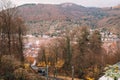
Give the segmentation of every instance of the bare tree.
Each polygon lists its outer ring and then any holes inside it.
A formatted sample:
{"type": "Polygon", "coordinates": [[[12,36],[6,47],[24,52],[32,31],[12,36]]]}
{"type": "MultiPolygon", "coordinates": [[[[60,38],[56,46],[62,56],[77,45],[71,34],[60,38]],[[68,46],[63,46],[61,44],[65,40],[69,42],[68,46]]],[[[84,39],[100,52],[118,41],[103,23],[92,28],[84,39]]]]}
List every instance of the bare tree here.
{"type": "Polygon", "coordinates": [[[95,30],[90,36],[90,40],[89,38],[90,42],[90,46],[91,50],[95,53],[101,53],[101,50],[100,52],[102,45],[101,36],[99,31],[95,30]]]}
{"type": "Polygon", "coordinates": [[[0,4],[1,4],[0,20],[0,42],[1,46],[0,44],[1,51],[0,49],[2,55],[3,54],[10,54],[8,55],[15,54],[17,56],[19,56],[22,61],[23,59],[23,54],[22,50],[23,52],[22,35],[24,34],[25,30],[24,22],[22,20],[19,16],[17,12],[17,9],[14,7],[13,7],[12,3],[8,0],[2,0],[0,4]],[[4,49],[1,48],[5,47],[4,48],[4,49]]]}

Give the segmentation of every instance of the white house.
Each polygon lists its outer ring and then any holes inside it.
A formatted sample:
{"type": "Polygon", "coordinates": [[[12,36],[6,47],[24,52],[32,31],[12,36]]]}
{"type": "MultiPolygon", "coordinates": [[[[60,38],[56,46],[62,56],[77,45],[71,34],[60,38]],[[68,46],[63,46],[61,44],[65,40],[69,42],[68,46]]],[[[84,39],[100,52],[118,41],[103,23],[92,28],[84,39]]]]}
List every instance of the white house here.
{"type": "MultiPolygon", "coordinates": [[[[103,76],[98,79],[100,80],[114,80],[114,79],[110,77],[103,76]]],[[[118,79],[119,80],[120,80],[120,78],[118,79]]]]}
{"type": "MultiPolygon", "coordinates": [[[[117,63],[111,67],[108,69],[110,69],[112,70],[108,72],[111,74],[112,73],[112,76],[114,73],[114,75],[118,75],[119,73],[119,77],[118,80],[120,80],[120,62],[117,63]],[[114,72],[111,72],[112,71],[116,69],[116,67],[112,67],[114,66],[117,66],[118,69],[117,69],[118,71],[113,73],[114,72]]],[[[108,76],[104,75],[97,80],[114,80],[114,79],[108,76]]]]}

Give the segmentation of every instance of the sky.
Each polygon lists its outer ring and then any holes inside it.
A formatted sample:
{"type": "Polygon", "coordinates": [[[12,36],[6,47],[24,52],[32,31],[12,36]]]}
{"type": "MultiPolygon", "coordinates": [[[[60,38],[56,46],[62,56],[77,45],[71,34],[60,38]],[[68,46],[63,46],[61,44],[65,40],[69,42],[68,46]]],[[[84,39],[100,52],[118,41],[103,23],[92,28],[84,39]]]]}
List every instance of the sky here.
{"type": "Polygon", "coordinates": [[[28,3],[37,3],[50,4],[59,4],[68,2],[72,3],[70,2],[75,3],[77,4],[80,5],[87,7],[110,7],[115,6],[119,4],[120,4],[120,0],[11,0],[12,2],[18,6],[19,5],[25,4],[28,3]]]}

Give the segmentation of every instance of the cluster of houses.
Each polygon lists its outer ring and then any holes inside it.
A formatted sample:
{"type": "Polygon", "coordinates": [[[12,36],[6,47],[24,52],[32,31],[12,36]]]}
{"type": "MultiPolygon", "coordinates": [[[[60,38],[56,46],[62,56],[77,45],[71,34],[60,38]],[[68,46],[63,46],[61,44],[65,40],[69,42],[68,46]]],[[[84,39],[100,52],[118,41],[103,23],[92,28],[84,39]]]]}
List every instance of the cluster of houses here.
{"type": "Polygon", "coordinates": [[[51,38],[47,36],[41,37],[43,38],[39,37],[36,37],[32,35],[27,35],[25,36],[24,37],[24,56],[27,57],[31,57],[35,59],[37,56],[38,58],[38,54],[40,50],[40,46],[46,46],[52,42],[50,41],[52,41],[56,38],[51,38]]]}
{"type": "Polygon", "coordinates": [[[100,33],[101,35],[101,39],[103,42],[108,41],[115,41],[119,40],[118,36],[117,35],[112,33],[113,32],[102,32],[100,33]]]}
{"type": "Polygon", "coordinates": [[[38,56],[38,53],[40,49],[39,45],[39,41],[35,41],[34,43],[30,42],[24,44],[24,56],[27,57],[33,57],[34,58],[38,56]]]}
{"type": "Polygon", "coordinates": [[[101,41],[104,42],[109,42],[118,41],[119,39],[118,35],[113,33],[109,31],[103,31],[100,29],[96,29],[94,30],[90,29],[90,33],[91,33],[96,30],[98,30],[100,32],[101,36],[101,41]]]}

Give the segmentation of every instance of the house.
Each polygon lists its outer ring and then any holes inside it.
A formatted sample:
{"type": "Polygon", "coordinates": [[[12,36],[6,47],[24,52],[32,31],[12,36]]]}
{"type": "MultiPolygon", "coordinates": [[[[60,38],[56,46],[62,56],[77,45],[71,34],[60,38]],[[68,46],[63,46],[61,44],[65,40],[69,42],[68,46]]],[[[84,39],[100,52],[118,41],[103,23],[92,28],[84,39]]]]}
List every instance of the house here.
{"type": "Polygon", "coordinates": [[[97,80],[120,80],[120,68],[120,62],[116,63],[115,65],[107,67],[106,74],[109,75],[109,76],[104,75],[97,80]],[[118,79],[113,79],[117,76],[118,77],[119,77],[118,79]],[[110,76],[115,77],[114,78],[108,77],[110,76]]]}
{"type": "MultiPolygon", "coordinates": [[[[102,76],[102,77],[97,80],[114,80],[114,79],[110,77],[102,76]]],[[[120,80],[120,78],[118,79],[119,80],[120,80]]]]}

